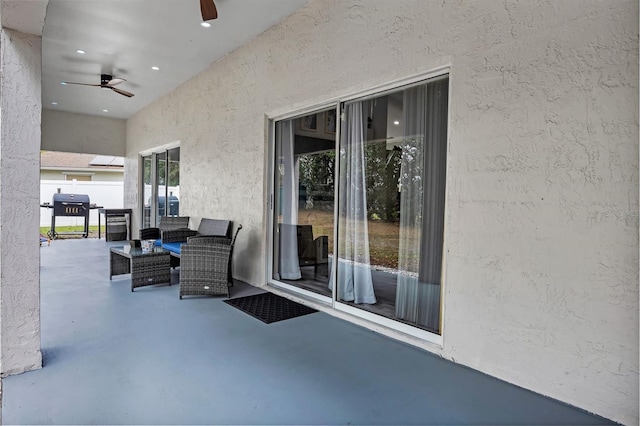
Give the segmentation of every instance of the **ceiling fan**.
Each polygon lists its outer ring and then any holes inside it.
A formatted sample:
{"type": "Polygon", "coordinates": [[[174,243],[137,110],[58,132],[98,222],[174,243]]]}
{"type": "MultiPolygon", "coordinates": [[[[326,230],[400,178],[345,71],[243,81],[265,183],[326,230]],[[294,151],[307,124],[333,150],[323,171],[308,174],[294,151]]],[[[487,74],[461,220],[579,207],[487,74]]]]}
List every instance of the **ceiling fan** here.
{"type": "Polygon", "coordinates": [[[119,94],[123,95],[127,97],[133,97],[135,94],[116,88],[115,86],[122,83],[127,80],[120,78],[115,78],[111,75],[107,74],[101,74],[101,80],[100,84],[94,84],[71,82],[61,82],[64,84],[71,84],[98,87],[111,90],[119,94]]]}
{"type": "Polygon", "coordinates": [[[203,21],[214,20],[212,19],[217,19],[218,15],[214,0],[200,0],[201,12],[203,21]]]}

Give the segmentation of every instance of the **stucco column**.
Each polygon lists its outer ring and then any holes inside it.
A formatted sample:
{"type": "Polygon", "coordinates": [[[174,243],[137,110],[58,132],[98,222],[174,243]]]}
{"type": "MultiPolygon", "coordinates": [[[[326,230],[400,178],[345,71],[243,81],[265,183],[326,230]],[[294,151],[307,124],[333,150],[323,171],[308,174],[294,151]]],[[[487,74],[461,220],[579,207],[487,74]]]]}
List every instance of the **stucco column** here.
{"type": "Polygon", "coordinates": [[[0,101],[0,373],[4,376],[40,368],[43,363],[40,349],[39,230],[39,157],[41,134],[41,37],[2,28],[0,39],[0,58],[2,67],[0,101]]]}

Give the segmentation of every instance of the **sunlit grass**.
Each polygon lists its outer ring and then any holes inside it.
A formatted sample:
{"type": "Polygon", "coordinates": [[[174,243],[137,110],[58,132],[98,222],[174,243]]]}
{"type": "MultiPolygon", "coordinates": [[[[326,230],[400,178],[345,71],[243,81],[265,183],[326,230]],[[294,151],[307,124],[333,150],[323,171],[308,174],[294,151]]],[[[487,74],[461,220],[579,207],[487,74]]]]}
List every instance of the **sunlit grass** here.
{"type": "MultiPolygon", "coordinates": [[[[56,226],[55,229],[56,233],[60,234],[57,238],[63,239],[66,238],[75,238],[79,237],[84,230],[84,226],[83,225],[79,226],[56,226]],[[66,233],[71,233],[73,232],[78,234],[73,234],[63,235],[66,233]]],[[[90,224],[89,229],[89,238],[97,238],[98,232],[98,225],[91,226],[90,224]]],[[[49,227],[39,227],[40,234],[46,237],[48,232],[52,229],[49,227]]],[[[103,233],[104,231],[104,225],[103,227],[103,233]]]]}
{"type": "MultiPolygon", "coordinates": [[[[399,230],[399,224],[370,220],[368,223],[369,239],[370,261],[372,265],[394,268],[398,268],[399,230]]],[[[332,211],[326,211],[311,209],[300,209],[298,216],[298,224],[312,225],[314,237],[325,235],[329,236],[329,252],[332,252],[334,243],[333,238],[334,217],[332,211]]]]}

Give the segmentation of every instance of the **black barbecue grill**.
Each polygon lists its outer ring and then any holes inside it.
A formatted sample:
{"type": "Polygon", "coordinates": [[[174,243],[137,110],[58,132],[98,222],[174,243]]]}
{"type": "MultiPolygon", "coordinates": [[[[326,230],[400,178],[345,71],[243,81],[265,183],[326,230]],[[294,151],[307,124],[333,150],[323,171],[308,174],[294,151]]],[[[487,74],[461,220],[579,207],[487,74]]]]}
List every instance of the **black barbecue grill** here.
{"type": "Polygon", "coordinates": [[[59,234],[55,229],[55,218],[60,216],[73,217],[84,217],[84,231],[65,232],[64,234],[82,234],[83,238],[87,238],[89,233],[89,215],[91,207],[89,196],[85,194],[77,194],[53,193],[52,205],[44,205],[52,210],[51,229],[47,234],[51,239],[55,239],[59,234]]]}

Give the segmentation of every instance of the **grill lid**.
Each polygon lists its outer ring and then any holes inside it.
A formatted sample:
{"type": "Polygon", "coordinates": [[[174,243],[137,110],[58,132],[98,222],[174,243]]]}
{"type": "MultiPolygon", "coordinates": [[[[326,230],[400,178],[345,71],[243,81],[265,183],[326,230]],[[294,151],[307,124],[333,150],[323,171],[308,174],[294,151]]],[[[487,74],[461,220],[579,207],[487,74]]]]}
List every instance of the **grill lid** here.
{"type": "Polygon", "coordinates": [[[90,202],[89,196],[85,194],[77,194],[57,193],[53,193],[53,204],[60,203],[76,203],[89,204],[90,202]]]}

